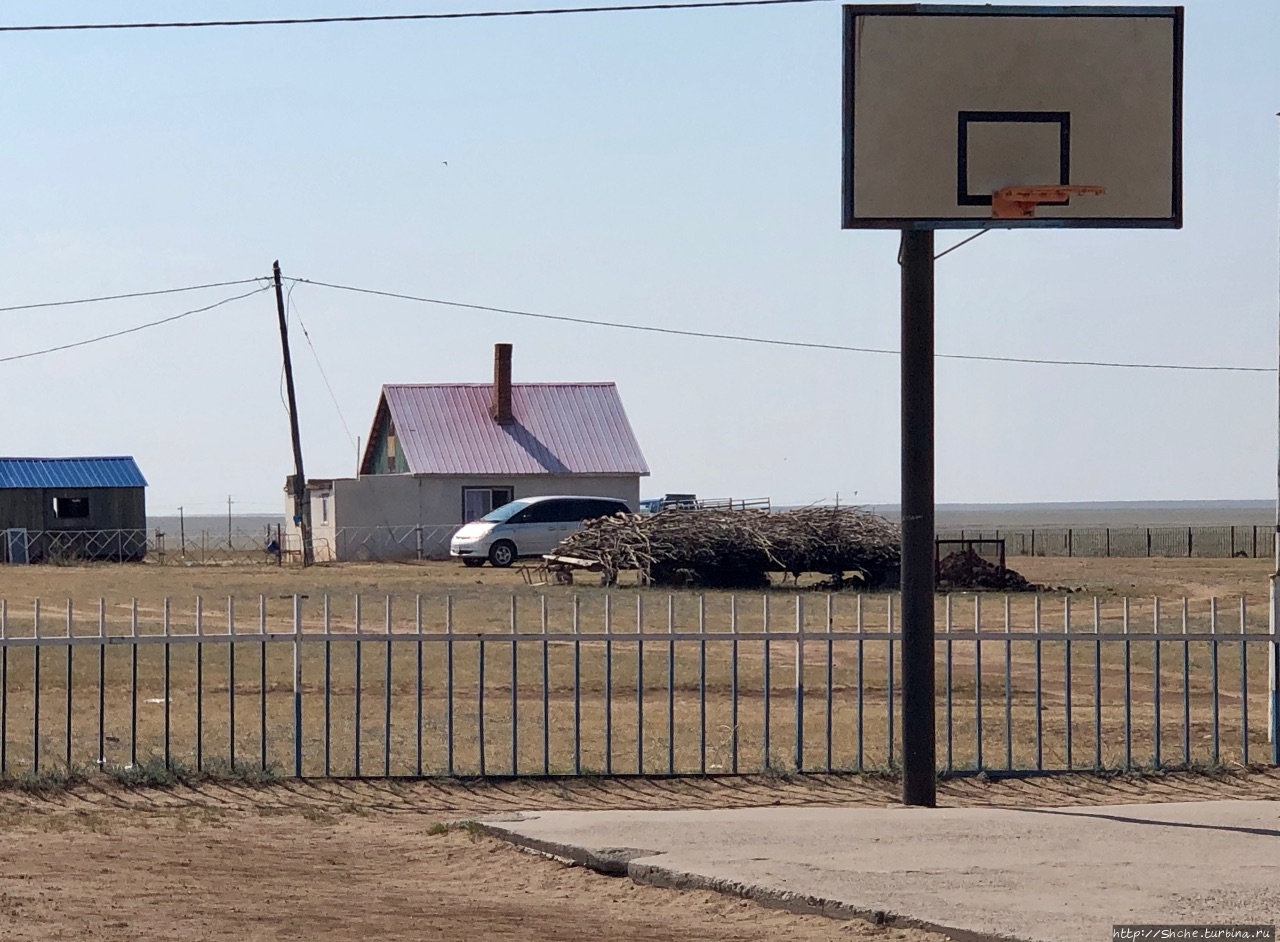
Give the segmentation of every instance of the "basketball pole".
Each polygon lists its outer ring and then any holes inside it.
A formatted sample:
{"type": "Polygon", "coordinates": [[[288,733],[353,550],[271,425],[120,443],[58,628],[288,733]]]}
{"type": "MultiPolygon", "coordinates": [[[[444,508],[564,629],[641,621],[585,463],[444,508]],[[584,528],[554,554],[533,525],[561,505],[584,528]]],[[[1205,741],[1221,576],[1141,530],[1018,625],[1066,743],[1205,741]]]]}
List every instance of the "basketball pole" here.
{"type": "Polygon", "coordinates": [[[901,248],[901,530],[903,805],[930,807],[936,806],[934,544],[934,233],[931,229],[903,229],[901,248]]]}
{"type": "MultiPolygon", "coordinates": [[[[1269,678],[1268,731],[1273,766],[1280,763],[1280,693],[1277,689],[1277,683],[1280,678],[1280,603],[1280,420],[1278,420],[1277,433],[1277,492],[1275,526],[1273,537],[1275,566],[1270,579],[1270,604],[1269,627],[1271,638],[1269,645],[1269,678]]],[[[1277,373],[1277,398],[1280,405],[1280,372],[1277,373]]],[[[1278,346],[1278,357],[1280,357],[1280,346],[1278,346]]],[[[1280,112],[1275,116],[1280,120],[1280,112]]]]}

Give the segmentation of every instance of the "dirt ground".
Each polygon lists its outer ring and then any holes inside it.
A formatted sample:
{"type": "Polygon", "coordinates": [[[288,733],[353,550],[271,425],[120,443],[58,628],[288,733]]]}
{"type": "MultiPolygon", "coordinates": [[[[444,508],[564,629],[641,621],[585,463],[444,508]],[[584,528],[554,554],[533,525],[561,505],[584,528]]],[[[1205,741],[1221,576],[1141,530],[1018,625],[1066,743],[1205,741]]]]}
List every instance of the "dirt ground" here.
{"type": "MultiPolygon", "coordinates": [[[[0,937],[13,942],[122,939],[216,942],[390,940],[600,942],[738,942],[846,940],[936,942],[942,935],[783,913],[715,894],[655,889],[538,858],[452,823],[521,808],[681,808],[811,804],[842,806],[881,805],[896,800],[896,783],[873,779],[815,777],[796,781],[769,779],[503,784],[368,782],[283,783],[259,789],[221,785],[146,792],[91,784],[43,798],[11,791],[0,794],[0,937]]],[[[1172,776],[1143,779],[1062,778],[1030,782],[951,781],[941,785],[941,805],[1051,805],[1276,796],[1280,774],[1269,772],[1218,777],[1172,776]]]]}
{"type": "MultiPolygon", "coordinates": [[[[600,589],[587,577],[574,586],[528,586],[519,568],[496,570],[488,566],[471,570],[449,561],[394,564],[325,564],[307,570],[266,565],[113,565],[0,567],[0,596],[25,612],[29,600],[40,597],[52,604],[72,598],[85,610],[100,597],[119,603],[133,597],[150,602],[169,596],[185,604],[201,594],[212,608],[230,596],[255,602],[260,594],[275,599],[298,593],[316,598],[326,590],[341,598],[361,593],[373,599],[388,594],[399,596],[455,594],[462,600],[474,597],[508,598],[512,592],[530,596],[545,593],[554,598],[600,589]]],[[[1261,600],[1267,595],[1271,561],[1258,559],[1102,558],[1022,557],[1008,559],[1008,565],[1037,583],[1070,588],[1086,595],[1206,599],[1212,596],[1237,599],[1241,594],[1261,600]]],[[[653,589],[645,595],[666,597],[667,590],[653,589]]],[[[632,588],[631,581],[624,576],[623,588],[632,588]]]]}

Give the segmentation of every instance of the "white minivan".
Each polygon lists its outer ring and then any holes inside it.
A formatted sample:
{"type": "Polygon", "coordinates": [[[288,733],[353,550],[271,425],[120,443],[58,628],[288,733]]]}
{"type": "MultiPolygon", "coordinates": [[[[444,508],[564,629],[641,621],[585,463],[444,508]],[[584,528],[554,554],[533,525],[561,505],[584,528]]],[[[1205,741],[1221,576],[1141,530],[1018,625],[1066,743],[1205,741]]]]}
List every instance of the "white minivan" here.
{"type": "Polygon", "coordinates": [[[465,525],[453,535],[450,545],[450,555],[471,567],[481,566],[487,560],[496,568],[508,567],[519,557],[543,555],[549,553],[571,533],[577,531],[586,520],[631,512],[627,503],[619,499],[572,496],[538,496],[513,501],[494,510],[479,520],[465,525]]]}

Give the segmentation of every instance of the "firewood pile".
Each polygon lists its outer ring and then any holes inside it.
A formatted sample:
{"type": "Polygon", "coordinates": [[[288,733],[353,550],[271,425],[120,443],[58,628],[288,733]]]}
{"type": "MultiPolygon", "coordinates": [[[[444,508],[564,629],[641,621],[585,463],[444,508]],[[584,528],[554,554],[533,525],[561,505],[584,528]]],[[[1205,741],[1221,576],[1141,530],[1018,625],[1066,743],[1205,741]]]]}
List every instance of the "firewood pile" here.
{"type": "Polygon", "coordinates": [[[1043,588],[1030,582],[1014,570],[1002,567],[985,559],[971,549],[966,551],[950,554],[940,561],[936,575],[936,585],[939,590],[978,590],[1037,591],[1043,588]]]}
{"type": "Polygon", "coordinates": [[[783,512],[756,510],[698,510],[671,508],[652,515],[618,515],[591,521],[560,544],[553,556],[599,567],[606,585],[614,582],[621,571],[636,571],[649,584],[725,588],[751,588],[768,584],[768,573],[823,573],[841,581],[849,573],[864,587],[883,586],[897,571],[900,557],[898,528],[885,519],[857,508],[808,508],[783,512]]]}

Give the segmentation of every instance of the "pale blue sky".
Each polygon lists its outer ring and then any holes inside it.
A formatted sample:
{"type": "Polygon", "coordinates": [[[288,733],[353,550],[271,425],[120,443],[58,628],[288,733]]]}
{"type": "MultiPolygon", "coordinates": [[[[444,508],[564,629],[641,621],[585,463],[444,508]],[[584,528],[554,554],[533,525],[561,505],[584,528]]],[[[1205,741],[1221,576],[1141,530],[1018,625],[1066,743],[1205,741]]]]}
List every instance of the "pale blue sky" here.
{"type": "MultiPolygon", "coordinates": [[[[0,194],[0,306],[264,275],[278,256],[287,275],[571,316],[889,348],[898,344],[896,234],[840,231],[840,6],[828,6],[258,29],[0,35],[0,194]]],[[[1275,361],[1280,3],[1191,0],[1186,24],[1185,229],[1173,232],[996,232],[938,263],[938,351],[1270,366],[1275,361]]],[[[516,381],[616,380],[654,473],[643,489],[802,502],[828,498],[892,503],[898,495],[897,359],[674,338],[414,305],[299,286],[294,295],[354,435],[365,436],[382,382],[487,381],[494,341],[514,342],[516,381]]],[[[1276,404],[1274,375],[1129,372],[942,361],[938,370],[938,498],[941,502],[1266,498],[1275,488],[1276,404]]],[[[266,294],[182,322],[75,351],[0,365],[5,455],[134,453],[150,480],[150,510],[217,510],[231,493],[243,510],[278,511],[290,458],[273,303],[266,294]]],[[[0,23],[492,9],[490,2],[314,0],[235,2],[9,2],[0,5],[0,23]]],[[[234,293],[224,288],[204,294],[0,315],[0,357],[130,326],[234,293]]],[[[354,452],[295,321],[294,345],[307,470],[318,477],[352,472],[354,452]]]]}

